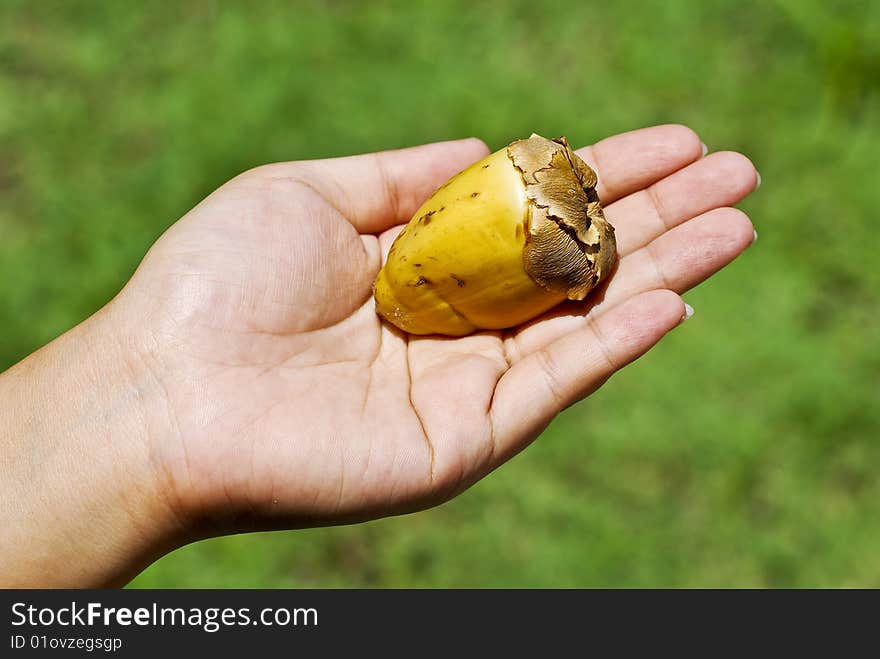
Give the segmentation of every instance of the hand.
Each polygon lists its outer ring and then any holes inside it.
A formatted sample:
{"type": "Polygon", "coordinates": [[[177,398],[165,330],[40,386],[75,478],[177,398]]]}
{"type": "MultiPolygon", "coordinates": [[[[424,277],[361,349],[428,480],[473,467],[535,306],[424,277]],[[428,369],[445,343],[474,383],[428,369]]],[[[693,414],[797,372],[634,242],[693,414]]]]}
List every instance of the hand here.
{"type": "Polygon", "coordinates": [[[643,353],[685,316],[679,295],[728,262],[753,240],[751,223],[741,212],[724,208],[755,188],[756,171],[745,157],[727,153],[701,159],[701,141],[688,129],[668,125],[615,137],[580,152],[599,172],[609,220],[617,227],[623,261],[601,299],[570,305],[513,332],[484,332],[461,339],[409,337],[377,318],[370,286],[396,233],[425,198],[449,176],[489,152],[479,140],[469,140],[336,160],[274,164],[250,171],[224,186],[178,223],[154,247],[126,293],[132,310],[150,306],[159,322],[148,325],[151,369],[166,392],[168,427],[154,437],[156,462],[181,511],[264,528],[356,520],[425,507],[461,491],[529,443],[560,410],[590,393],[618,369],[643,353]]]}
{"type": "Polygon", "coordinates": [[[680,295],[731,261],[754,240],[751,223],[744,214],[729,207],[757,187],[757,172],[745,157],[730,152],[703,156],[699,138],[686,127],[663,126],[615,136],[578,152],[599,173],[599,192],[618,237],[621,264],[605,289],[582,303],[569,303],[526,325],[507,332],[482,332],[463,338],[411,337],[380,321],[373,309],[370,286],[395,235],[418,206],[443,180],[489,152],[477,139],[339,159],[273,164],[251,170],[223,186],[172,227],[153,247],[131,281],[111,305],[112,326],[131,349],[125,359],[140,405],[146,468],[185,539],[235,531],[349,522],[424,508],[454,496],[530,443],[562,409],[590,394],[618,370],[644,353],[686,316],[680,295]]]}

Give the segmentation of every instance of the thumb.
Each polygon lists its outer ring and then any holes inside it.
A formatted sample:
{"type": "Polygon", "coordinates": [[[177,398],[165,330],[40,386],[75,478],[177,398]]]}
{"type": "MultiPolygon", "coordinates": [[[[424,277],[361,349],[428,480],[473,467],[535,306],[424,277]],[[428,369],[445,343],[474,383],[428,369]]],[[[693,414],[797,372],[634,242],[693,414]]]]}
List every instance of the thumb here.
{"type": "Polygon", "coordinates": [[[407,221],[421,204],[448,178],[489,153],[489,149],[484,142],[476,138],[440,142],[407,148],[338,158],[276,163],[257,168],[253,174],[277,178],[288,177],[306,183],[323,197],[350,221],[360,233],[379,233],[393,226],[407,221]]]}

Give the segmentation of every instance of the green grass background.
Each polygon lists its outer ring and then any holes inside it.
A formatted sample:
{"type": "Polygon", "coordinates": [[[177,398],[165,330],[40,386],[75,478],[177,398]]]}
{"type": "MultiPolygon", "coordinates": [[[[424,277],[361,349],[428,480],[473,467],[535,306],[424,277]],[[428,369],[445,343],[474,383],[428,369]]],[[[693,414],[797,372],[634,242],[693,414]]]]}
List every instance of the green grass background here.
{"type": "Polygon", "coordinates": [[[5,0],[0,7],[0,369],[5,368],[95,311],[119,289],[160,233],[210,191],[245,168],[269,161],[341,155],[475,134],[495,148],[534,131],[583,144],[617,132],[657,123],[682,122],[695,128],[712,150],[735,149],[750,155],[763,175],[763,187],[743,205],[757,225],[760,241],[724,272],[686,296],[697,315],[639,363],[621,373],[595,396],[564,413],[530,449],[450,504],[423,513],[348,527],[230,537],[190,545],[157,562],[133,582],[140,587],[475,586],[880,586],[880,382],[878,236],[880,185],[880,3],[803,1],[739,2],[467,1],[453,2],[38,2],[5,0]]]}

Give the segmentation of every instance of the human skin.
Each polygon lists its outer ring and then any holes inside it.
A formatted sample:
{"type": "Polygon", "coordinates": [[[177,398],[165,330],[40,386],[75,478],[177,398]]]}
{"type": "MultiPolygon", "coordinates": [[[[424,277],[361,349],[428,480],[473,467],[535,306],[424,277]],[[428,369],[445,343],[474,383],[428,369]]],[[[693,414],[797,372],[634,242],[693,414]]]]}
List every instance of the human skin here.
{"type": "Polygon", "coordinates": [[[730,151],[703,156],[700,138],[686,126],[666,125],[615,135],[577,153],[600,174],[599,193],[617,235],[621,263],[606,287],[581,303],[566,303],[533,322],[506,332],[481,332],[461,338],[407,336],[375,316],[370,286],[400,225],[446,178],[489,153],[482,141],[471,139],[346,158],[272,164],[251,170],[226,183],[177,222],[156,242],[120,294],[94,315],[0,376],[0,586],[89,587],[124,584],[153,560],[187,542],[224,533],[349,523],[427,508],[455,496],[528,445],[560,411],[591,394],[614,373],[646,352],[687,315],[680,295],[730,262],[754,240],[749,217],[730,207],[751,192],[760,180],[750,160],[730,151]]]}

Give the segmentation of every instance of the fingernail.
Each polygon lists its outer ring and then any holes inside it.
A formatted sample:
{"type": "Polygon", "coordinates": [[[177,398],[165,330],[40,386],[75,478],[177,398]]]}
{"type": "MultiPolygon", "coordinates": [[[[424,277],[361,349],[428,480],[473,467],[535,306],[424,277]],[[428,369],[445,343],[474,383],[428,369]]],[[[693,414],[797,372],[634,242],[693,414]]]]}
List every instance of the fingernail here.
{"type": "Polygon", "coordinates": [[[757,190],[761,185],[762,180],[761,177],[760,173],[756,170],[756,181],[755,190],[757,190]]]}
{"type": "Polygon", "coordinates": [[[685,304],[685,313],[680,322],[681,324],[693,316],[694,310],[692,306],[686,303],[685,304]]]}
{"type": "Polygon", "coordinates": [[[753,238],[750,244],[754,244],[757,240],[758,238],[758,234],[756,230],[753,230],[753,238]]]}
{"type": "Polygon", "coordinates": [[[706,156],[708,152],[708,148],[706,144],[703,142],[701,142],[702,153],[702,157],[706,156]]]}

